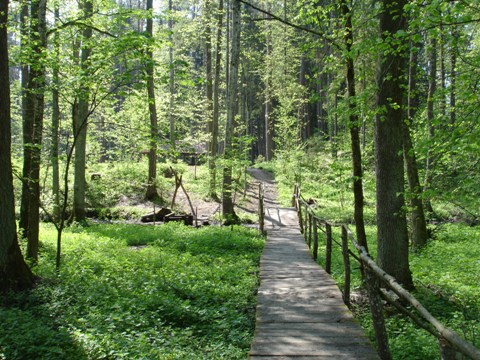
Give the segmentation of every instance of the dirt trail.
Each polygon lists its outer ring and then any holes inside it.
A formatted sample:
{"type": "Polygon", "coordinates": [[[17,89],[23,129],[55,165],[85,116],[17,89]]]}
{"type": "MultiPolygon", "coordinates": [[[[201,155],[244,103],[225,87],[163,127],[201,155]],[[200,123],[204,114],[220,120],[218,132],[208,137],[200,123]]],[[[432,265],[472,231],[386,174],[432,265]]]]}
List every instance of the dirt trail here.
{"type": "Polygon", "coordinates": [[[264,199],[267,207],[278,207],[277,198],[278,192],[277,194],[277,189],[273,174],[267,171],[260,169],[252,168],[247,169],[247,173],[255,179],[254,182],[257,188],[257,194],[258,192],[258,184],[263,182],[264,190],[264,199]]]}
{"type": "MultiPolygon", "coordinates": [[[[247,172],[250,177],[247,177],[247,187],[245,195],[243,188],[234,194],[235,202],[235,210],[240,216],[242,212],[253,214],[257,214],[258,210],[258,198],[259,184],[263,183],[265,207],[274,208],[278,207],[276,183],[273,174],[265,170],[253,168],[248,168],[247,172]]],[[[198,218],[201,219],[211,218],[217,213],[221,211],[221,204],[213,201],[205,201],[204,199],[194,198],[192,200],[193,205],[198,211],[198,218]]],[[[186,212],[190,212],[188,204],[183,194],[179,192],[176,203],[186,212]]]]}

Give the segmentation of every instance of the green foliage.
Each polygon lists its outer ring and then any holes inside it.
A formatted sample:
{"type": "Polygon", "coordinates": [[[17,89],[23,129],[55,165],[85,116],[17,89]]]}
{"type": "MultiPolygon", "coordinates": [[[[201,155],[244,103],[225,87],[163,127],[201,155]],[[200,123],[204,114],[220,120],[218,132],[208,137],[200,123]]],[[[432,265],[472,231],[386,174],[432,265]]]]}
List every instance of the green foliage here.
{"type": "MultiPolygon", "coordinates": [[[[257,167],[271,169],[275,174],[279,190],[279,200],[285,205],[290,206],[294,184],[300,184],[304,199],[314,198],[317,202],[316,212],[319,217],[333,221],[351,222],[353,218],[353,193],[352,188],[353,184],[351,159],[349,152],[340,150],[335,158],[328,151],[327,144],[318,137],[314,137],[305,149],[301,148],[289,151],[277,152],[276,158],[273,162],[258,164],[257,167]]],[[[375,220],[374,173],[367,169],[364,173],[363,183],[365,188],[365,221],[372,224],[375,220]]]]}
{"type": "Polygon", "coordinates": [[[135,162],[114,163],[113,162],[96,164],[91,169],[92,173],[96,173],[101,176],[96,179],[89,179],[88,183],[87,200],[92,207],[108,207],[116,205],[123,197],[128,198],[138,198],[145,188],[146,181],[147,167],[146,161],[135,162]]]}
{"type": "Polygon", "coordinates": [[[9,306],[0,308],[0,335],[1,351],[7,359],[108,359],[244,359],[250,346],[254,325],[255,293],[260,253],[263,247],[263,240],[252,230],[241,228],[208,228],[196,229],[173,223],[157,227],[132,225],[96,225],[85,228],[73,228],[66,230],[64,238],[64,260],[59,276],[54,271],[54,246],[55,232],[51,226],[44,226],[42,233],[42,257],[36,272],[44,279],[31,293],[7,297],[2,301],[9,306]]]}

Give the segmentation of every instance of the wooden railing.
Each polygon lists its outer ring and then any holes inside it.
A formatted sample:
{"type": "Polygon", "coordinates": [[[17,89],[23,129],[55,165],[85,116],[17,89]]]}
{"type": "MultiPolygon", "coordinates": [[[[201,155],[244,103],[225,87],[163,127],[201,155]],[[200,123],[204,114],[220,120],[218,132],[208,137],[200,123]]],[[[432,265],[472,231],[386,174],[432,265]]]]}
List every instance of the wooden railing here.
{"type": "Polygon", "coordinates": [[[259,225],[259,230],[262,235],[265,234],[264,225],[265,227],[265,223],[264,202],[264,190],[263,183],[259,183],[258,194],[259,203],[258,207],[259,225]]]}
{"type": "MultiPolygon", "coordinates": [[[[350,257],[359,263],[366,280],[369,297],[380,297],[411,318],[414,323],[427,331],[438,339],[442,358],[446,360],[456,360],[459,352],[471,359],[480,360],[480,350],[470,343],[462,338],[454,331],[444,326],[428,312],[426,308],[409,292],[402,287],[396,280],[377,265],[367,252],[364,247],[360,246],[346,224],[340,224],[327,221],[316,216],[310,204],[303,198],[299,187],[295,186],[292,202],[298,213],[299,225],[302,232],[315,260],[318,256],[319,243],[318,230],[324,231],[326,240],[325,247],[325,269],[327,273],[331,274],[332,245],[335,244],[341,247],[344,271],[343,299],[346,305],[350,307],[350,277],[351,272],[350,257]],[[332,227],[341,228],[341,242],[335,241],[332,235],[332,227]],[[405,307],[405,303],[410,304],[416,310],[420,317],[405,307]],[[349,240],[358,253],[357,255],[349,249],[349,240]],[[401,301],[395,299],[392,293],[396,295],[401,301]]],[[[390,359],[386,337],[386,333],[380,334],[381,330],[375,328],[377,343],[384,341],[384,345],[378,343],[381,359],[390,359]],[[382,350],[382,346],[387,348],[382,350]]],[[[375,304],[381,304],[381,302],[370,299],[373,320],[379,316],[379,311],[375,309],[375,304]]]]}

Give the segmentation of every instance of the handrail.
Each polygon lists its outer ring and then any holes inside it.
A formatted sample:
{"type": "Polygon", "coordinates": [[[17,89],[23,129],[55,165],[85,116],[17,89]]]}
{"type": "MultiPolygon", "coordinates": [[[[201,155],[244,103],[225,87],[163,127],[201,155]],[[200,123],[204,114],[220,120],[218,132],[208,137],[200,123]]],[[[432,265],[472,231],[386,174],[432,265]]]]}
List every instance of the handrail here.
{"type": "Polygon", "coordinates": [[[332,227],[340,227],[342,230],[342,253],[344,261],[344,276],[345,274],[344,299],[345,303],[349,306],[350,282],[350,275],[349,254],[358,261],[359,261],[362,267],[367,267],[373,275],[380,280],[388,288],[415,308],[422,317],[427,321],[428,325],[421,323],[418,317],[379,289],[377,290],[384,299],[396,307],[401,309],[403,313],[407,315],[418,325],[426,330],[438,339],[445,359],[448,359],[448,355],[452,348],[474,360],[480,360],[480,350],[470,343],[462,338],[454,331],[444,326],[435,318],[430,313],[412,294],[406,290],[391,276],[378,266],[368,253],[365,248],[358,244],[354,236],[346,224],[330,222],[317,216],[310,205],[303,197],[298,186],[295,186],[292,202],[299,213],[299,221],[301,231],[304,235],[307,243],[311,249],[311,240],[313,235],[313,256],[316,261],[318,250],[318,237],[317,228],[324,225],[326,236],[326,256],[325,269],[327,273],[331,273],[331,248],[333,240],[331,233],[332,227]],[[348,238],[359,254],[357,256],[348,249],[348,238]]]}

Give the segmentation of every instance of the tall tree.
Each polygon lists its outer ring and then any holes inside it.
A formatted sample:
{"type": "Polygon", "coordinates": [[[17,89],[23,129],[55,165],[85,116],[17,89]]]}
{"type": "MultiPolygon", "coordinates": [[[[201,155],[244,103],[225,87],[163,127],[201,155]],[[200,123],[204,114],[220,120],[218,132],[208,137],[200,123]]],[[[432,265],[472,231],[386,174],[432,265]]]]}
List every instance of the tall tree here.
{"type": "Polygon", "coordinates": [[[354,207],[354,215],[357,239],[361,245],[368,251],[368,247],[364,223],[364,210],[363,181],[362,158],[360,143],[360,122],[356,108],[356,99],[355,76],[354,60],[352,56],[353,37],[352,20],[352,14],[345,0],[340,0],[341,11],[345,22],[345,30],[344,41],[346,57],[345,59],[346,67],[346,75],[348,102],[349,113],[348,111],[352,155],[353,177],[353,189],[355,202],[354,207]]]}
{"type": "MultiPolygon", "coordinates": [[[[366,236],[364,220],[363,172],[362,167],[362,157],[360,143],[360,122],[356,108],[355,70],[352,47],[354,43],[352,23],[352,13],[346,1],[347,0],[340,0],[339,2],[345,25],[344,41],[345,53],[348,110],[352,156],[353,178],[354,206],[354,216],[357,240],[368,252],[368,246],[366,236]]],[[[372,285],[372,280],[367,278],[367,285],[369,292],[369,301],[372,311],[373,321],[379,353],[382,359],[391,359],[388,343],[388,337],[386,331],[385,322],[382,310],[381,301],[378,294],[378,289],[372,285]]],[[[371,276],[367,270],[362,272],[367,276],[371,276]]]]}
{"type": "MultiPolygon", "coordinates": [[[[428,83],[427,108],[426,112],[428,131],[428,135],[430,143],[427,153],[425,167],[425,175],[424,188],[429,190],[433,179],[433,166],[434,158],[432,149],[434,148],[433,143],[435,140],[434,106],[436,90],[437,90],[437,40],[435,35],[431,35],[428,53],[429,78],[428,83]]],[[[430,199],[425,199],[425,209],[432,215],[433,210],[430,199]]]]}
{"type": "Polygon", "coordinates": [[[413,283],[409,267],[408,254],[409,250],[407,226],[404,208],[404,170],[402,154],[402,139],[399,135],[402,131],[402,124],[404,120],[403,97],[403,91],[406,87],[405,81],[406,71],[406,48],[404,34],[407,29],[407,19],[403,10],[408,0],[383,0],[380,15],[380,32],[383,45],[391,47],[386,51],[381,51],[379,61],[377,76],[377,101],[378,113],[375,120],[376,191],[377,199],[377,235],[378,241],[377,260],[380,266],[388,273],[393,276],[407,288],[413,288],[413,283]]]}
{"type": "Polygon", "coordinates": [[[233,0],[231,5],[232,9],[232,23],[231,46],[227,101],[227,120],[225,128],[225,146],[224,153],[225,163],[223,175],[223,186],[222,209],[222,214],[228,221],[236,220],[232,195],[232,166],[231,162],[234,156],[233,151],[233,135],[235,123],[235,118],[237,107],[238,75],[240,56],[240,23],[241,9],[239,0],[233,0]]]}
{"type": "MultiPolygon", "coordinates": [[[[54,216],[58,219],[60,212],[60,195],[59,191],[60,187],[59,185],[60,181],[59,168],[59,136],[60,114],[59,83],[59,63],[55,62],[53,65],[52,74],[52,118],[51,131],[52,141],[50,153],[52,168],[52,193],[54,204],[54,216]]],[[[56,59],[58,59],[60,55],[60,44],[58,31],[56,31],[53,38],[54,51],[56,59]]],[[[56,2],[54,10],[55,24],[57,24],[60,15],[58,2],[56,2]]]]}
{"type": "Polygon", "coordinates": [[[0,204],[0,248],[0,293],[10,290],[19,290],[29,288],[33,283],[33,275],[23,259],[18,242],[16,228],[13,185],[12,167],[11,158],[11,125],[10,102],[9,72],[7,34],[8,10],[8,0],[4,0],[0,2],[0,83],[3,84],[0,88],[0,169],[0,204]]]}
{"type": "Polygon", "coordinates": [[[458,48],[457,50],[458,33],[456,29],[452,29],[452,37],[450,53],[450,125],[454,128],[456,121],[456,81],[457,75],[456,71],[457,61],[457,54],[458,48]]]}
{"type": "Polygon", "coordinates": [[[210,170],[210,193],[213,199],[217,199],[216,189],[216,180],[217,176],[216,167],[216,160],[218,149],[219,122],[220,104],[220,90],[222,49],[222,31],[224,11],[224,4],[223,0],[219,0],[217,16],[216,50],[215,51],[215,70],[213,82],[213,104],[212,127],[212,136],[210,144],[210,152],[212,159],[209,166],[210,170]]]}
{"type": "Polygon", "coordinates": [[[175,70],[173,56],[174,47],[173,40],[173,5],[172,0],[168,0],[168,8],[169,12],[168,23],[169,36],[168,34],[169,44],[169,102],[168,115],[169,125],[170,139],[171,151],[174,152],[176,147],[175,140],[176,140],[175,133],[175,120],[173,114],[174,110],[175,90],[175,70]]]}
{"type": "MultiPolygon", "coordinates": [[[[265,158],[268,162],[273,159],[274,149],[274,121],[273,114],[272,95],[273,97],[271,84],[272,80],[272,67],[267,65],[266,71],[265,86],[265,95],[264,116],[265,120],[264,125],[265,135],[264,133],[265,143],[265,158]]],[[[268,23],[266,33],[266,57],[270,58],[272,51],[272,30],[268,23]]]]}
{"type": "Polygon", "coordinates": [[[25,96],[23,115],[24,115],[23,129],[24,151],[23,178],[21,210],[20,227],[24,230],[27,240],[27,256],[34,261],[38,259],[39,232],[40,188],[40,167],[44,109],[45,68],[43,59],[47,44],[46,21],[46,0],[35,0],[31,2],[30,17],[30,60],[27,86],[25,96]]]}
{"type": "Polygon", "coordinates": [[[148,183],[145,198],[148,200],[152,200],[158,198],[156,186],[157,160],[157,141],[158,135],[157,114],[155,98],[154,72],[153,43],[153,0],[147,0],[146,8],[148,12],[146,26],[147,33],[151,41],[147,52],[147,66],[146,70],[147,74],[147,83],[148,105],[150,121],[150,146],[148,158],[148,183]]]}
{"type": "Polygon", "coordinates": [[[423,190],[419,180],[417,161],[410,130],[418,105],[416,99],[416,70],[418,57],[416,48],[410,43],[410,55],[408,79],[407,119],[402,122],[402,130],[403,154],[409,189],[411,212],[412,244],[414,248],[418,249],[426,245],[428,237],[425,215],[421,195],[423,190]]]}
{"type": "Polygon", "coordinates": [[[211,4],[210,0],[204,0],[204,30],[205,52],[206,88],[206,93],[207,131],[209,138],[208,144],[210,177],[209,188],[209,194],[213,199],[215,192],[215,183],[212,181],[215,158],[215,150],[212,145],[213,139],[213,80],[212,49],[212,43],[211,4]]]}
{"type": "MultiPolygon", "coordinates": [[[[79,91],[77,112],[74,117],[74,135],[76,139],[75,146],[74,175],[73,213],[75,220],[79,222],[85,221],[86,215],[85,204],[86,182],[85,175],[86,159],[87,126],[90,113],[89,108],[89,92],[88,83],[90,75],[90,68],[89,61],[92,49],[92,44],[90,43],[92,36],[92,28],[89,26],[85,26],[82,32],[80,65],[82,80],[82,84],[79,91]]],[[[91,18],[93,14],[93,0],[82,0],[81,5],[83,8],[83,15],[85,19],[91,18]]]]}

